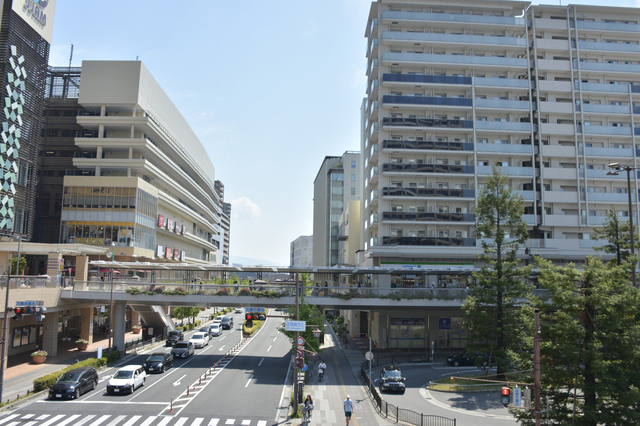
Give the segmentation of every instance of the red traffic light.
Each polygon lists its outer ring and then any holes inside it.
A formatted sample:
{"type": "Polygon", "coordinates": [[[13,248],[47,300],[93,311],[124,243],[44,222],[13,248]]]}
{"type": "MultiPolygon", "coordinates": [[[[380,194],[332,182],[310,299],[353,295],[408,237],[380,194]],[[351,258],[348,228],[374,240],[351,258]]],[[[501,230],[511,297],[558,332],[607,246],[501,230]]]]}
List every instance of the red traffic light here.
{"type": "Polygon", "coordinates": [[[248,313],[246,314],[245,315],[245,319],[248,321],[253,319],[252,315],[248,313]]]}
{"type": "Polygon", "coordinates": [[[504,406],[508,406],[510,403],[510,388],[508,387],[502,387],[501,390],[501,402],[504,406]]]}
{"type": "Polygon", "coordinates": [[[508,387],[502,387],[501,391],[501,395],[504,396],[510,396],[510,388],[508,387]]]}
{"type": "Polygon", "coordinates": [[[23,313],[22,312],[22,308],[16,308],[18,307],[14,308],[14,311],[16,315],[19,314],[23,313]]]}

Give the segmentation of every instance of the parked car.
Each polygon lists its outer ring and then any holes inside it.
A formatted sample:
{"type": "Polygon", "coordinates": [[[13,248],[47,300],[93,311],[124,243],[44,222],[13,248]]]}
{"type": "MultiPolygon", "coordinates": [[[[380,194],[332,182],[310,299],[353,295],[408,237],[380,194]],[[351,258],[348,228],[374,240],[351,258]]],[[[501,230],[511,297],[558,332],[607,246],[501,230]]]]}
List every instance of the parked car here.
{"type": "Polygon", "coordinates": [[[184,339],[184,332],[181,330],[174,330],[168,332],[166,343],[167,346],[174,346],[177,342],[185,340],[184,339]]]}
{"type": "Polygon", "coordinates": [[[173,367],[173,355],[169,352],[157,352],[151,354],[145,361],[143,365],[147,373],[157,372],[164,373],[166,369],[173,367]]]}
{"type": "Polygon", "coordinates": [[[172,356],[175,358],[186,358],[194,354],[194,346],[192,342],[182,341],[176,343],[171,352],[172,356]]]}
{"type": "Polygon", "coordinates": [[[222,329],[232,329],[233,327],[233,317],[224,317],[222,320],[221,325],[222,329]]]}
{"type": "Polygon", "coordinates": [[[462,353],[457,355],[450,355],[447,359],[447,364],[455,367],[462,366],[471,366],[475,365],[475,361],[476,355],[468,351],[462,353]]]}
{"type": "Polygon", "coordinates": [[[209,327],[209,334],[212,336],[218,336],[222,334],[222,330],[220,325],[218,324],[211,324],[209,327]]]}
{"type": "Polygon", "coordinates": [[[189,343],[193,344],[195,348],[203,348],[203,347],[208,345],[210,337],[208,332],[198,332],[193,334],[189,341],[189,343]]]}
{"type": "Polygon", "coordinates": [[[241,307],[236,307],[234,310],[235,313],[241,313],[243,312],[243,308],[241,307]]]}
{"type": "Polygon", "coordinates": [[[49,399],[63,399],[78,398],[87,391],[95,389],[97,387],[98,379],[98,375],[95,369],[91,367],[87,367],[83,368],[76,368],[63,373],[49,390],[49,399]]]}
{"type": "Polygon", "coordinates": [[[385,367],[381,370],[380,383],[380,391],[396,391],[405,394],[405,379],[399,369],[392,366],[385,367]]]}
{"type": "Polygon", "coordinates": [[[133,393],[137,387],[138,388],[144,385],[147,375],[143,365],[128,365],[117,370],[107,384],[107,393],[111,394],[118,393],[133,393]]]}

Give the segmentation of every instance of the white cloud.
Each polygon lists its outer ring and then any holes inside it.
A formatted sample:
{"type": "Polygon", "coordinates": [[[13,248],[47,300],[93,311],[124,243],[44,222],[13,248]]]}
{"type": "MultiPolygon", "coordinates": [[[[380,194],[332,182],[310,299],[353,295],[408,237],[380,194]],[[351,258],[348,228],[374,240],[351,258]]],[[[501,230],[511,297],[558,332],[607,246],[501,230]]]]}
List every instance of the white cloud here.
{"type": "Polygon", "coordinates": [[[232,218],[245,218],[256,219],[262,216],[263,213],[261,208],[256,204],[252,202],[248,197],[242,197],[231,201],[232,209],[232,218]]]}

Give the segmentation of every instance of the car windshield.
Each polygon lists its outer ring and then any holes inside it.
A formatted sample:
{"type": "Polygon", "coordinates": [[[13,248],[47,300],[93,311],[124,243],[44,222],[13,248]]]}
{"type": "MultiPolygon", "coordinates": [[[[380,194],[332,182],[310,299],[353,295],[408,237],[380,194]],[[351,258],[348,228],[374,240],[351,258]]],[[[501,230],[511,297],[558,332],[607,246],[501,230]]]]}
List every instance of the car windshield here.
{"type": "Polygon", "coordinates": [[[180,342],[178,343],[177,343],[175,347],[178,348],[188,348],[188,343],[186,342],[180,342]]]}
{"type": "Polygon", "coordinates": [[[170,336],[179,336],[180,334],[180,332],[175,331],[171,331],[167,334],[170,336]]]}
{"type": "Polygon", "coordinates": [[[79,374],[68,373],[64,373],[63,375],[59,377],[58,382],[76,382],[79,378],[79,374]]]}
{"type": "Polygon", "coordinates": [[[210,330],[215,330],[219,329],[219,326],[217,325],[212,325],[210,328],[210,330]]]}
{"type": "Polygon", "coordinates": [[[400,378],[401,376],[401,375],[400,371],[396,371],[398,370],[394,371],[386,371],[384,375],[385,378],[400,378]]]}
{"type": "Polygon", "coordinates": [[[164,356],[162,355],[151,355],[147,360],[147,361],[152,362],[161,362],[164,360],[164,356]]]}
{"type": "Polygon", "coordinates": [[[131,370],[120,370],[116,372],[113,377],[115,379],[128,379],[132,377],[133,373],[131,370]]]}
{"type": "Polygon", "coordinates": [[[192,339],[199,340],[204,338],[204,334],[197,333],[192,336],[192,339]]]}

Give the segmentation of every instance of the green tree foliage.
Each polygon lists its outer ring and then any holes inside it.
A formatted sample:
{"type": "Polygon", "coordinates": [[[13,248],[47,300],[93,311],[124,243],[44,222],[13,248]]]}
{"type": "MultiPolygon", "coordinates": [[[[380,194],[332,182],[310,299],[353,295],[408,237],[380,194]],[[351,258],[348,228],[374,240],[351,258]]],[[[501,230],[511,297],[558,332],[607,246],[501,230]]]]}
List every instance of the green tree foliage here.
{"type": "Polygon", "coordinates": [[[176,307],[173,311],[173,317],[180,319],[191,318],[194,323],[196,318],[200,312],[200,308],[196,307],[176,307]]]}
{"type": "MultiPolygon", "coordinates": [[[[603,227],[594,229],[594,237],[598,240],[605,240],[607,243],[595,249],[615,256],[613,262],[620,266],[625,261],[629,261],[630,251],[630,228],[628,220],[620,220],[619,213],[614,205],[608,212],[606,220],[603,227]]],[[[638,243],[638,236],[637,229],[634,229],[634,242],[638,243]]]]}
{"type": "MultiPolygon", "coordinates": [[[[541,286],[549,290],[551,297],[547,303],[541,305],[541,366],[542,402],[549,396],[550,404],[550,417],[553,424],[594,426],[599,425],[623,425],[640,424],[640,301],[638,289],[629,285],[629,268],[624,265],[605,265],[600,259],[590,258],[583,271],[571,266],[555,266],[549,261],[538,258],[541,286]]],[[[514,410],[514,414],[526,425],[533,425],[532,414],[523,410],[514,410]]]]}
{"type": "MultiPolygon", "coordinates": [[[[533,310],[535,303],[531,287],[528,282],[530,267],[518,267],[517,251],[528,237],[527,226],[523,218],[524,207],[522,197],[512,193],[507,177],[500,174],[499,170],[494,166],[491,175],[480,192],[474,213],[476,220],[476,237],[482,241],[483,253],[477,256],[484,266],[473,275],[474,279],[469,286],[468,295],[462,307],[468,318],[466,325],[469,341],[468,349],[488,354],[496,363],[499,376],[508,371],[513,364],[519,365],[521,369],[530,362],[531,354],[526,348],[532,348],[533,310]]],[[[478,362],[487,361],[478,358],[478,362]]]]}
{"type": "MultiPolygon", "coordinates": [[[[299,304],[299,313],[298,320],[305,321],[308,326],[311,325],[317,326],[320,330],[324,330],[324,325],[322,315],[316,305],[309,304],[302,300],[299,304]]],[[[307,327],[305,332],[299,332],[299,336],[301,336],[306,340],[305,349],[317,352],[319,351],[319,339],[314,337],[312,331],[317,327],[307,327]]],[[[279,331],[283,333],[289,338],[292,345],[292,351],[295,351],[295,344],[294,340],[295,336],[295,332],[283,330],[285,326],[283,322],[278,328],[279,331]]],[[[295,306],[289,306],[286,310],[287,314],[293,316],[295,313],[295,306]]]]}
{"type": "Polygon", "coordinates": [[[9,275],[19,275],[23,273],[27,265],[27,262],[26,257],[22,256],[20,258],[19,266],[19,270],[18,274],[16,274],[16,266],[17,258],[15,257],[9,260],[11,270],[9,275]]]}

